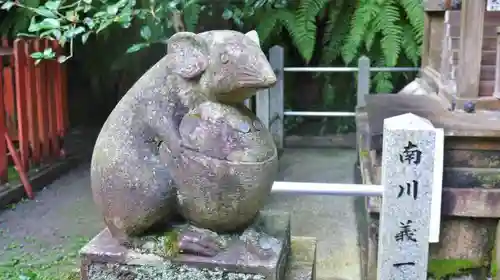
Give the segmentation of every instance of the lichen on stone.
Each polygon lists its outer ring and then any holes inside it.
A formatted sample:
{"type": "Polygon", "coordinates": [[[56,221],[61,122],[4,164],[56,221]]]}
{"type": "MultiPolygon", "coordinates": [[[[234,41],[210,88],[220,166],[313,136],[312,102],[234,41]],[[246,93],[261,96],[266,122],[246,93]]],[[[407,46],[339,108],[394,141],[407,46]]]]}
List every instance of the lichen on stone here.
{"type": "Polygon", "coordinates": [[[227,272],[220,269],[214,269],[214,270],[194,268],[183,265],[177,265],[171,264],[163,266],[131,266],[115,264],[111,265],[101,264],[92,264],[89,268],[89,280],[121,280],[125,279],[144,280],[219,280],[262,280],[266,279],[263,275],[253,274],[227,272]]]}

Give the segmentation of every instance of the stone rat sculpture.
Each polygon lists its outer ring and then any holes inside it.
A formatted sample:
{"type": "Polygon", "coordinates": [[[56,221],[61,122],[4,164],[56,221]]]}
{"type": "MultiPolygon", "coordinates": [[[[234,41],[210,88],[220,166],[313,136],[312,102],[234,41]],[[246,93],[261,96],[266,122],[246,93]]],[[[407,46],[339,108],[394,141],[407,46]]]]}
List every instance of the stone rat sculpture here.
{"type": "MultiPolygon", "coordinates": [[[[131,238],[142,234],[153,226],[167,224],[177,212],[196,226],[220,232],[240,229],[249,224],[261,208],[269,193],[277,172],[277,151],[271,135],[258,119],[243,105],[243,101],[256,93],[258,89],[271,87],[276,81],[276,77],[259,45],[257,34],[254,30],[246,34],[228,30],[216,30],[200,33],[178,32],[167,41],[167,54],[144,74],[120,100],[105,122],[96,141],[91,162],[91,186],[94,200],[104,216],[104,220],[113,237],[123,244],[129,244],[131,238]],[[153,145],[150,139],[159,139],[161,144],[153,145]]],[[[181,241],[181,249],[196,251],[214,247],[192,236],[181,241]]]]}

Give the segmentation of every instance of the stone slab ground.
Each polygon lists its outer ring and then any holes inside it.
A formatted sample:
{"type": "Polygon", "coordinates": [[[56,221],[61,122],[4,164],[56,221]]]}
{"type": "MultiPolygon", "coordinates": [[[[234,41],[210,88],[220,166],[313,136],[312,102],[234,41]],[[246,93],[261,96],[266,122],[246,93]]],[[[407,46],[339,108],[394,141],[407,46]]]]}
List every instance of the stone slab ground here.
{"type": "MultiPolygon", "coordinates": [[[[18,275],[31,265],[31,272],[49,277],[40,279],[63,280],[59,275],[77,268],[77,258],[78,250],[105,227],[92,201],[89,185],[89,164],[86,162],[54,182],[36,195],[36,200],[23,202],[10,209],[0,212],[0,279],[19,279],[18,275]]],[[[293,236],[308,236],[317,238],[317,247],[316,280],[360,280],[359,250],[357,240],[354,199],[349,197],[301,196],[286,194],[273,194],[266,208],[292,212],[291,230],[293,236]]],[[[356,155],[355,150],[319,149],[287,149],[281,160],[280,180],[349,183],[353,181],[353,167],[356,155]]]]}

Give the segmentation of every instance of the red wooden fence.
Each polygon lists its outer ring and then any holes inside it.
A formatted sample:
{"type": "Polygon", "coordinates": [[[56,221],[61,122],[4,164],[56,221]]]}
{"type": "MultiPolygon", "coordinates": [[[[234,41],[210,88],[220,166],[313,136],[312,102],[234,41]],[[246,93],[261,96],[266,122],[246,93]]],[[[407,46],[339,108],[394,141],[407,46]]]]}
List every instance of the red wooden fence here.
{"type": "MultiPolygon", "coordinates": [[[[65,65],[54,60],[43,61],[36,65],[30,55],[34,51],[41,51],[50,46],[57,54],[62,51],[56,41],[50,41],[46,39],[17,39],[13,42],[2,38],[2,45],[0,69],[0,88],[3,98],[0,98],[0,131],[2,136],[6,131],[16,147],[20,166],[16,166],[17,171],[24,173],[28,171],[31,167],[50,162],[64,155],[60,140],[65,136],[68,126],[66,76],[65,65]]],[[[9,164],[14,156],[7,146],[9,141],[0,141],[0,182],[6,182],[9,164]]]]}

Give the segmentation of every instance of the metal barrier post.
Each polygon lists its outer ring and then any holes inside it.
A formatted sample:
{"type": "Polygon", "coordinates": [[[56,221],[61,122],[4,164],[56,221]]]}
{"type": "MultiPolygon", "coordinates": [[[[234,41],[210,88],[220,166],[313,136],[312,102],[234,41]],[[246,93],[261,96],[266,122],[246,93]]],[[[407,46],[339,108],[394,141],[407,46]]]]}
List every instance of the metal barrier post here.
{"type": "Polygon", "coordinates": [[[358,61],[357,90],[357,107],[364,107],[366,104],[365,100],[365,96],[369,94],[370,86],[370,59],[366,56],[361,56],[358,61]]]}
{"type": "Polygon", "coordinates": [[[277,77],[277,81],[276,85],[269,90],[269,109],[270,121],[269,128],[275,140],[278,149],[283,149],[284,128],[283,130],[284,112],[284,49],[280,46],[275,46],[270,49],[269,59],[271,65],[275,72],[277,77]]]}

